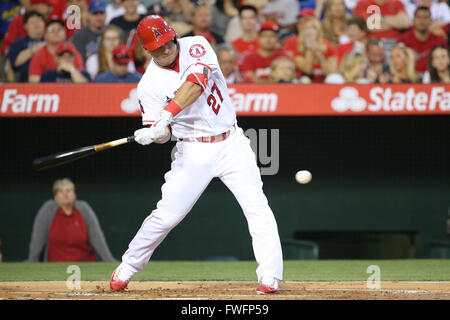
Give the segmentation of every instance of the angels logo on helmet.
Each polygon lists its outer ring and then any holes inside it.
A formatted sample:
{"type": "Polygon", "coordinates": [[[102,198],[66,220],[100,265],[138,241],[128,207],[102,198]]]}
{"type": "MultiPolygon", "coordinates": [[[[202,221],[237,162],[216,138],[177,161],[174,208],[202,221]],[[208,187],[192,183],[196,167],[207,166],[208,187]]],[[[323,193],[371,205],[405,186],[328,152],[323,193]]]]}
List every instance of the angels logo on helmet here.
{"type": "Polygon", "coordinates": [[[154,27],[152,27],[152,31],[154,35],[156,41],[157,40],[163,35],[158,31],[158,28],[154,27]]]}

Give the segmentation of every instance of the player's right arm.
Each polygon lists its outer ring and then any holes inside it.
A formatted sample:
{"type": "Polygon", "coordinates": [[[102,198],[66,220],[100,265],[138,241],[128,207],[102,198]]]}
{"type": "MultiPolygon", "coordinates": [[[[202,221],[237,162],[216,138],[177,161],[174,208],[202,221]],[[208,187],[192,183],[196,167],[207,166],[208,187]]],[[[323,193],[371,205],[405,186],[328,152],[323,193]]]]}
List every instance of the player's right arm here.
{"type": "Polygon", "coordinates": [[[157,138],[148,134],[151,128],[159,117],[159,114],[162,107],[160,104],[160,99],[148,91],[148,84],[139,82],[138,87],[138,101],[141,113],[142,118],[142,122],[145,127],[137,130],[134,133],[135,141],[142,145],[147,145],[153,142],[161,144],[165,143],[170,140],[171,134],[169,126],[164,129],[164,133],[161,137],[157,138]]]}
{"type": "Polygon", "coordinates": [[[158,119],[148,128],[145,128],[135,131],[135,141],[144,145],[152,142],[163,143],[167,142],[170,138],[170,123],[173,117],[196,101],[199,98],[203,91],[202,86],[198,83],[186,80],[177,91],[175,96],[161,112],[158,119]]]}

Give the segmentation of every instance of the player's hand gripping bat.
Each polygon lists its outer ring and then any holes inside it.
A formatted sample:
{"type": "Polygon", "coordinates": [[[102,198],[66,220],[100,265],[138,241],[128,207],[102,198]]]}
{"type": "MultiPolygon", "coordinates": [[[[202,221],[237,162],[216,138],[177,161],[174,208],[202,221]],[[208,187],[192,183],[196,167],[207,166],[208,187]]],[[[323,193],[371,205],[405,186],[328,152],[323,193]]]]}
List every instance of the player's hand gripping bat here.
{"type": "Polygon", "coordinates": [[[104,143],[95,145],[82,147],[71,150],[50,155],[38,158],[34,160],[32,165],[34,170],[39,171],[47,169],[68,163],[85,157],[104,150],[112,148],[117,146],[135,141],[133,136],[127,137],[104,143]]]}

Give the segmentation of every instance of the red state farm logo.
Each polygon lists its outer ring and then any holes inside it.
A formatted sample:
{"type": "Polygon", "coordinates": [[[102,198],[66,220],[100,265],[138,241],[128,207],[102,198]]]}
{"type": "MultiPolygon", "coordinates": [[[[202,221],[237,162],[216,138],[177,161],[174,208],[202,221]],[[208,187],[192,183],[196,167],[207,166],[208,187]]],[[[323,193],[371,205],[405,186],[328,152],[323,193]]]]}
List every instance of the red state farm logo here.
{"type": "Polygon", "coordinates": [[[205,48],[201,45],[199,44],[195,44],[191,46],[189,50],[190,55],[195,58],[200,58],[204,56],[206,52],[205,48]]]}

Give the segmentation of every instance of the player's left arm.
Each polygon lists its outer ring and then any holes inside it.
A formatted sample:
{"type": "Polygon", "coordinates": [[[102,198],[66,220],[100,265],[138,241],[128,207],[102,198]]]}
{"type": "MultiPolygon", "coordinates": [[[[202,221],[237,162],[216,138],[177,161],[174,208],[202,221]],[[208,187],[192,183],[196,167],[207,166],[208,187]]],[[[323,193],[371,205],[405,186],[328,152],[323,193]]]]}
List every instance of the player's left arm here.
{"type": "Polygon", "coordinates": [[[178,90],[175,96],[161,112],[159,117],[150,128],[145,128],[135,131],[135,140],[139,143],[144,145],[153,142],[159,143],[161,144],[167,142],[170,138],[170,131],[168,128],[173,117],[196,101],[200,96],[204,90],[200,84],[186,80],[178,90]]]}

